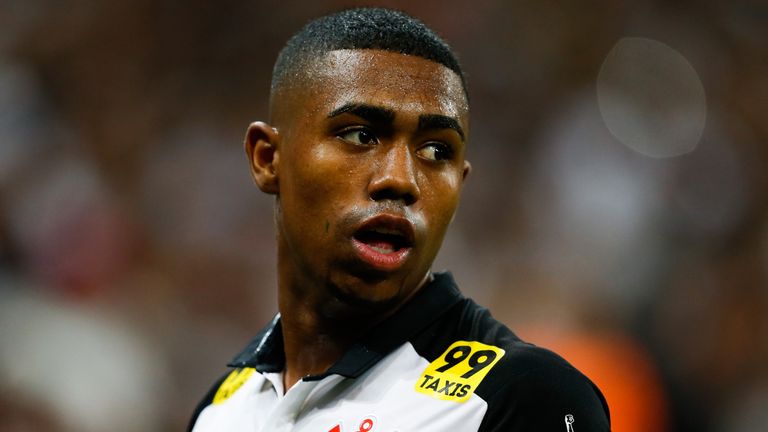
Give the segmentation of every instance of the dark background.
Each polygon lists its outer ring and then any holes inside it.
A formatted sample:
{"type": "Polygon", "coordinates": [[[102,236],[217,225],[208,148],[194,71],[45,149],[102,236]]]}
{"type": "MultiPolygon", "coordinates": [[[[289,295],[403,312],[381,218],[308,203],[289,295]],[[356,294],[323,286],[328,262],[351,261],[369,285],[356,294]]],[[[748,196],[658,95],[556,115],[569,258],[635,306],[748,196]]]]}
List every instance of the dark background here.
{"type": "MultiPolygon", "coordinates": [[[[451,268],[464,290],[525,338],[561,352],[596,381],[608,397],[616,431],[756,431],[768,423],[768,5],[764,1],[475,1],[379,2],[419,16],[455,46],[468,76],[473,113],[468,157],[474,165],[460,208],[435,268],[451,268]]],[[[0,0],[0,431],[182,431],[193,408],[230,358],[275,312],[274,235],[271,197],[260,194],[251,181],[241,142],[248,122],[265,118],[271,64],[285,40],[311,18],[356,2],[86,0],[0,0]]]]}

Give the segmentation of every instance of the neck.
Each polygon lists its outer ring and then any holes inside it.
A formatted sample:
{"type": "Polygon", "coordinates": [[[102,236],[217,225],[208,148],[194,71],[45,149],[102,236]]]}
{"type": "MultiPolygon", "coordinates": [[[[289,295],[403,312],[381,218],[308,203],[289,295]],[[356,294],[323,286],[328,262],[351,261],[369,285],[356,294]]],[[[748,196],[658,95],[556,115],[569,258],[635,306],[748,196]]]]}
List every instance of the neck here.
{"type": "Polygon", "coordinates": [[[310,304],[295,301],[290,294],[286,295],[281,294],[279,300],[286,363],[283,376],[283,387],[287,390],[303,377],[321,374],[327,371],[364,333],[370,329],[370,325],[360,325],[352,323],[333,322],[322,315],[310,304]]]}
{"type": "MultiPolygon", "coordinates": [[[[362,313],[359,305],[347,305],[329,293],[327,287],[305,280],[297,280],[295,272],[289,272],[289,276],[285,278],[279,276],[278,304],[280,312],[286,363],[283,375],[283,383],[286,391],[303,377],[324,373],[373,327],[395,312],[410,299],[410,296],[385,310],[366,310],[362,313]]],[[[419,284],[420,289],[430,278],[431,274],[427,274],[419,284]]]]}

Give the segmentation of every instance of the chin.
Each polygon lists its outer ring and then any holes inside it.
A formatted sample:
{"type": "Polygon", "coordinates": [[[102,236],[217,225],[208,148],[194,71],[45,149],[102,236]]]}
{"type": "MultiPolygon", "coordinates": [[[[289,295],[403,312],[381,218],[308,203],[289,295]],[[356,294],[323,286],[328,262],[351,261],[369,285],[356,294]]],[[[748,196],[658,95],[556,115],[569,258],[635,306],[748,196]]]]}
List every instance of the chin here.
{"type": "Polygon", "coordinates": [[[373,312],[385,312],[396,306],[402,301],[404,296],[403,287],[403,278],[397,279],[390,275],[386,277],[367,275],[363,277],[351,275],[336,281],[328,281],[327,287],[330,294],[339,306],[355,314],[359,313],[366,314],[373,312]]]}

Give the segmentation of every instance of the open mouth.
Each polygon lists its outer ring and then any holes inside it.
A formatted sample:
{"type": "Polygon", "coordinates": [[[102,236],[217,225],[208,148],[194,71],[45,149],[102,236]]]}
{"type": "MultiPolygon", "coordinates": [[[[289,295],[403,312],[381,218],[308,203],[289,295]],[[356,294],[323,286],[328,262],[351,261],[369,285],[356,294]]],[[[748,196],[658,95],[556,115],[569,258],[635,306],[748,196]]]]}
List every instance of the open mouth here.
{"type": "Polygon", "coordinates": [[[353,235],[353,244],[359,257],[369,265],[377,269],[387,271],[395,270],[404,264],[414,244],[414,238],[413,227],[407,219],[385,215],[380,215],[365,222],[353,235]]]}
{"type": "Polygon", "coordinates": [[[379,253],[385,254],[389,254],[411,247],[411,243],[406,236],[396,230],[392,230],[381,228],[359,232],[354,235],[354,239],[379,253]]]}

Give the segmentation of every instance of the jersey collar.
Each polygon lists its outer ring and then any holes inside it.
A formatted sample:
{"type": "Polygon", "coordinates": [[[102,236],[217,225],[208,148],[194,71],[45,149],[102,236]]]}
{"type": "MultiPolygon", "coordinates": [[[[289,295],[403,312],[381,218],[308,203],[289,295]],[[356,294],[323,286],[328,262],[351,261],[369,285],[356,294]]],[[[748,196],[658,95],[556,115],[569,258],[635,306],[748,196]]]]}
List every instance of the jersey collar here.
{"type": "MultiPolygon", "coordinates": [[[[434,273],[434,279],[415,294],[413,298],[394,314],[372,330],[344,354],[341,359],[323,374],[304,378],[305,381],[319,380],[335,374],[350,378],[357,378],[395,349],[412,338],[438,319],[453,306],[464,299],[449,272],[434,273]]],[[[285,362],[280,314],[277,314],[270,324],[266,327],[228,364],[232,367],[252,367],[263,373],[283,371],[285,362]]]]}

